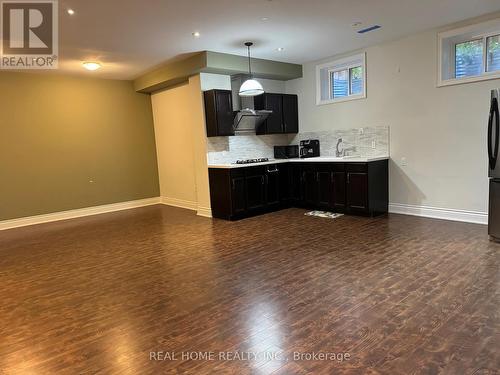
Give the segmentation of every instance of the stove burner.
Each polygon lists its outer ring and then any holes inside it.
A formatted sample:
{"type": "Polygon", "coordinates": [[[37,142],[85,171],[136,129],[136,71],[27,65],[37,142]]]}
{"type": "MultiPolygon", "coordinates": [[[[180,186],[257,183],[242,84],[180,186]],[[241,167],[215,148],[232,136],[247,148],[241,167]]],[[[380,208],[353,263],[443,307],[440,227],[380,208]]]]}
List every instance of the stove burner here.
{"type": "Polygon", "coordinates": [[[237,159],[236,164],[249,164],[258,163],[267,162],[270,160],[267,158],[260,158],[256,159],[250,159],[238,160],[237,159]]]}

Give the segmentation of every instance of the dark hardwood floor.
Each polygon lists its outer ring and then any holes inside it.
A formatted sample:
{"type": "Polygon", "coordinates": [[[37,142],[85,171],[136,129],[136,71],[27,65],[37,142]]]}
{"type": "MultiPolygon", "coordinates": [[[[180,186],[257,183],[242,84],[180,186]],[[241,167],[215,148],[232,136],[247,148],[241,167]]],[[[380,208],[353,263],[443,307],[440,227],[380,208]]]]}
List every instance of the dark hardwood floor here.
{"type": "Polygon", "coordinates": [[[344,217],[332,220],[304,216],[304,209],[291,209],[237,222],[228,222],[197,217],[192,212],[164,206],[151,207],[0,232],[0,374],[286,374],[497,374],[500,367],[500,245],[489,241],[485,226],[393,215],[376,218],[344,217]],[[305,356],[312,352],[337,353],[336,360],[293,360],[295,351],[305,356]],[[218,360],[222,352],[237,352],[264,353],[251,360],[218,360]],[[214,360],[182,360],[182,352],[213,352],[214,360]],[[176,360],[158,360],[150,360],[151,352],[175,352],[176,360]]]}

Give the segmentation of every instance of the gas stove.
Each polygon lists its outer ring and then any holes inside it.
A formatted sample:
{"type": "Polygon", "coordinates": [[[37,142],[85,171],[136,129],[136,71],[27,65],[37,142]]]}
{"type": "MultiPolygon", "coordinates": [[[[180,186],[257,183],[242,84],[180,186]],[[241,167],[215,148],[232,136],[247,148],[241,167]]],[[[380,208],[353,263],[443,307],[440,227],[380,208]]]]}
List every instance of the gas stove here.
{"type": "Polygon", "coordinates": [[[270,160],[267,158],[260,158],[256,159],[248,159],[238,160],[234,163],[237,164],[251,164],[258,163],[267,162],[270,160]]]}

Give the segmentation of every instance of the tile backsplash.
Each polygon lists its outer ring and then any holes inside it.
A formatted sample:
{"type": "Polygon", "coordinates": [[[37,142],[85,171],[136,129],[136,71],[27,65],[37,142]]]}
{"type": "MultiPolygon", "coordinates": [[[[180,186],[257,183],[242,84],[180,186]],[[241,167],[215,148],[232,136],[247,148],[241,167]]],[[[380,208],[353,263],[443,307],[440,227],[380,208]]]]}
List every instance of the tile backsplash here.
{"type": "Polygon", "coordinates": [[[382,127],[369,127],[327,131],[309,132],[305,132],[294,135],[241,135],[229,137],[212,137],[207,139],[207,151],[208,164],[221,164],[232,163],[239,159],[258,158],[274,158],[274,145],[280,145],[299,144],[300,140],[311,139],[319,139],[320,143],[321,156],[335,156],[336,147],[338,139],[341,137],[346,148],[350,148],[349,155],[363,156],[384,156],[389,155],[389,127],[386,126],[382,127]]]}
{"type": "Polygon", "coordinates": [[[262,158],[274,158],[274,145],[289,145],[294,137],[293,135],[283,135],[240,135],[228,137],[213,137],[207,138],[208,164],[221,164],[232,163],[239,159],[262,158]]]}
{"type": "Polygon", "coordinates": [[[298,144],[300,140],[311,139],[318,139],[320,142],[320,152],[321,156],[336,156],[336,147],[338,139],[342,139],[345,149],[350,148],[348,155],[364,157],[386,156],[390,155],[389,144],[389,126],[382,126],[380,127],[370,127],[324,131],[298,133],[292,140],[292,144],[298,144]]]}

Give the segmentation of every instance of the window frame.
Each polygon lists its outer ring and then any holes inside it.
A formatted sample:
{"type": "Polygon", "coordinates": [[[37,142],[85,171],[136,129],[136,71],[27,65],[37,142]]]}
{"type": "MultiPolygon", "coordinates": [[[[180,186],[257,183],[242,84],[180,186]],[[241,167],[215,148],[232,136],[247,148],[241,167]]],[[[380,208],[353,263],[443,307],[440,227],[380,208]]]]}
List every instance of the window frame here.
{"type": "Polygon", "coordinates": [[[491,35],[487,35],[484,40],[485,42],[485,48],[486,50],[484,56],[484,65],[486,73],[500,73],[500,69],[496,71],[488,72],[488,40],[489,38],[498,37],[496,36],[500,37],[500,28],[497,34],[496,32],[491,35]]]}
{"type": "Polygon", "coordinates": [[[353,55],[338,59],[322,64],[316,66],[316,105],[326,105],[354,100],[365,99],[367,96],[367,79],[366,56],[366,52],[353,55]],[[332,77],[334,72],[338,72],[348,70],[348,95],[344,97],[336,98],[333,97],[333,86],[332,77]],[[350,94],[351,90],[351,69],[361,66],[363,70],[362,77],[363,75],[363,91],[359,94],[350,94]],[[328,75],[329,99],[323,100],[321,98],[321,71],[325,69],[327,68],[328,75]]]}
{"type": "Polygon", "coordinates": [[[489,72],[487,70],[488,45],[487,44],[488,38],[500,35],[500,18],[489,21],[460,28],[438,33],[438,56],[437,87],[442,87],[496,79],[500,78],[500,70],[489,72]],[[481,40],[483,44],[482,70],[481,75],[458,78],[456,78],[456,46],[459,44],[477,40],[481,40]],[[446,78],[442,75],[445,69],[452,78],[446,78]],[[444,52],[447,47],[448,53],[444,52]]]}
{"type": "Polygon", "coordinates": [[[331,92],[330,94],[331,94],[330,100],[343,99],[349,97],[349,89],[350,85],[349,80],[349,67],[342,67],[344,68],[332,69],[328,69],[329,84],[329,88],[331,92]],[[340,72],[348,70],[347,71],[347,77],[348,75],[347,82],[348,86],[347,87],[348,91],[346,96],[337,98],[335,98],[334,93],[334,88],[333,86],[334,82],[333,77],[334,73],[340,72]]]}

